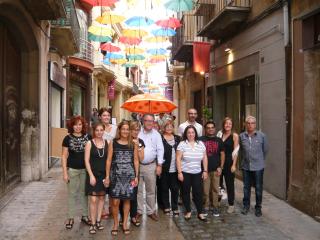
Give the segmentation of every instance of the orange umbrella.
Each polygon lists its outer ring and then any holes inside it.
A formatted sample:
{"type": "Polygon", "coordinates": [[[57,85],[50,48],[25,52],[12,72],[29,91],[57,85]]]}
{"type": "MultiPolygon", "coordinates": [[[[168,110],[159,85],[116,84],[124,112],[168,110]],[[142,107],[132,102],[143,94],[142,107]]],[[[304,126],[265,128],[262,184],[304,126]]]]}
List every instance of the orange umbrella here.
{"type": "Polygon", "coordinates": [[[140,113],[144,113],[142,114],[149,113],[153,114],[164,113],[168,113],[173,111],[173,110],[178,107],[172,102],[166,98],[160,95],[156,94],[144,93],[146,94],[139,94],[132,97],[125,102],[121,107],[131,112],[140,113]]]}

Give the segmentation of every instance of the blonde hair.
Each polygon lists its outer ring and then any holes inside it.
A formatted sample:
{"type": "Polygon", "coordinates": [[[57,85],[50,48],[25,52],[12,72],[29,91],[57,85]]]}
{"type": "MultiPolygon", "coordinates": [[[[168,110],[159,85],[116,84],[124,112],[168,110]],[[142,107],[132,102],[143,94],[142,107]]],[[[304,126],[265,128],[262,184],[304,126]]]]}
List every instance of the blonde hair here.
{"type": "Polygon", "coordinates": [[[232,129],[233,127],[233,122],[231,118],[229,117],[225,117],[222,123],[222,132],[225,133],[225,129],[224,128],[225,124],[228,120],[231,121],[232,125],[232,129]]]}
{"type": "Polygon", "coordinates": [[[128,145],[131,149],[133,147],[133,143],[130,129],[130,125],[129,121],[125,120],[121,121],[118,125],[117,130],[116,137],[115,139],[119,140],[120,138],[120,131],[123,126],[126,125],[129,127],[128,145]]]}
{"type": "Polygon", "coordinates": [[[173,130],[172,134],[174,134],[174,122],[172,120],[169,120],[165,121],[165,122],[162,126],[162,133],[165,133],[165,129],[168,125],[172,125],[173,126],[173,130]]]}
{"type": "Polygon", "coordinates": [[[133,120],[135,121],[131,121],[130,124],[130,130],[134,130],[138,128],[141,129],[141,125],[139,121],[133,120]]]}

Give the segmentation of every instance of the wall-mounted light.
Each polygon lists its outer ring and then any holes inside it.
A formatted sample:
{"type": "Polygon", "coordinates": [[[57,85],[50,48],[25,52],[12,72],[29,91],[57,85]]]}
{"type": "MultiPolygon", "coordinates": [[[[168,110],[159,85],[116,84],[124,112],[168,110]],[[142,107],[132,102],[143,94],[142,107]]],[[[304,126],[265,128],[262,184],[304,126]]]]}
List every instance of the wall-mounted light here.
{"type": "Polygon", "coordinates": [[[231,50],[231,42],[227,42],[225,45],[225,52],[230,52],[231,50]]]}
{"type": "Polygon", "coordinates": [[[201,71],[200,74],[203,75],[206,73],[203,71],[201,71]]]}
{"type": "Polygon", "coordinates": [[[227,52],[231,51],[231,48],[227,47],[226,49],[225,47],[225,52],[227,52]]]}

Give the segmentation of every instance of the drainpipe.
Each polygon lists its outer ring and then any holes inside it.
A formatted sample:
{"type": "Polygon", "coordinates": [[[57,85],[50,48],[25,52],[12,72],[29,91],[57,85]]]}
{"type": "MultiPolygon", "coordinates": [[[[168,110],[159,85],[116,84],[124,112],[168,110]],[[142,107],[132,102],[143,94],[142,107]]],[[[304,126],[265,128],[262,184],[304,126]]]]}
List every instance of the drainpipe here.
{"type": "Polygon", "coordinates": [[[291,154],[292,147],[291,149],[292,143],[292,128],[291,130],[292,122],[292,69],[291,71],[292,65],[292,51],[290,29],[290,25],[291,27],[290,21],[291,17],[290,16],[291,0],[283,1],[283,15],[284,25],[283,29],[284,35],[285,62],[285,68],[286,90],[286,199],[288,199],[288,193],[290,181],[291,160],[292,152],[291,154]]]}

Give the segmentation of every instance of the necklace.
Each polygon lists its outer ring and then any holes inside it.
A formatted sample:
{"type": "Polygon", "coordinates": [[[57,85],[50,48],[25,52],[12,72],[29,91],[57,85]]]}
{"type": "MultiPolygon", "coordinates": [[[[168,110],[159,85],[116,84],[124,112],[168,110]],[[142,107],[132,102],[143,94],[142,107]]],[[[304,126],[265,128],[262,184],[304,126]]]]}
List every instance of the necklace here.
{"type": "Polygon", "coordinates": [[[96,143],[95,143],[97,151],[99,157],[102,158],[104,156],[105,152],[105,141],[103,141],[102,155],[101,153],[100,155],[100,151],[96,143]]]}

